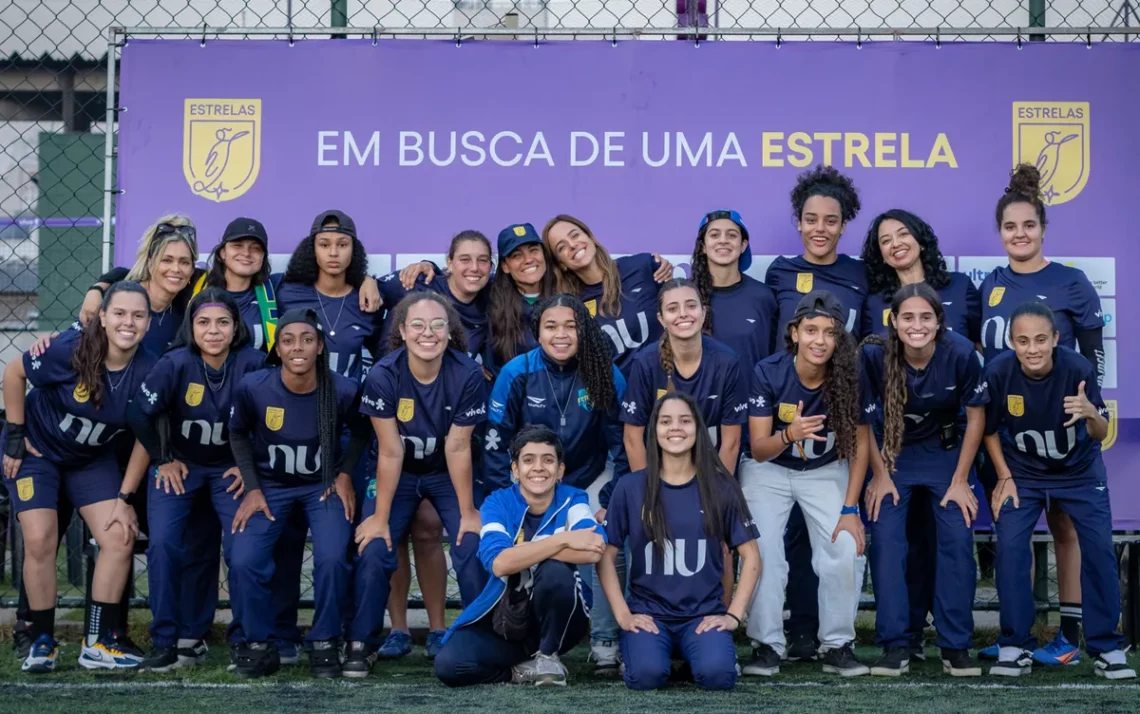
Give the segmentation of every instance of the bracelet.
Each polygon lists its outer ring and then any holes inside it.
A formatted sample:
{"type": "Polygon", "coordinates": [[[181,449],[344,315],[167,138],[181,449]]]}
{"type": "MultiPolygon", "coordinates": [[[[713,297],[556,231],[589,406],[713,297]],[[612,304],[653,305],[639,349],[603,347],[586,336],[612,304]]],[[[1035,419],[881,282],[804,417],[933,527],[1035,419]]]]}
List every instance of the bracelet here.
{"type": "Polygon", "coordinates": [[[860,510],[858,505],[850,506],[844,505],[841,511],[841,515],[859,515],[860,510]]]}
{"type": "Polygon", "coordinates": [[[787,428],[781,430],[780,434],[782,443],[785,445],[791,445],[791,440],[787,428]]]}
{"type": "Polygon", "coordinates": [[[726,615],[732,618],[736,621],[738,625],[742,624],[742,623],[741,619],[734,614],[730,612],[726,612],[726,615]]]}
{"type": "Polygon", "coordinates": [[[105,289],[100,285],[96,283],[89,287],[88,291],[97,290],[101,295],[105,295],[105,289]]]}

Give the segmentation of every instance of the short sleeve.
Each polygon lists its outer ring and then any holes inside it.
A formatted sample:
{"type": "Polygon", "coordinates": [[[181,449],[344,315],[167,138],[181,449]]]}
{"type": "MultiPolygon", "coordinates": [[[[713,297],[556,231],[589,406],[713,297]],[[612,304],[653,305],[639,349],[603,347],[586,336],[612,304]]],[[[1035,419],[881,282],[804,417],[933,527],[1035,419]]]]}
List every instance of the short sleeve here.
{"type": "Polygon", "coordinates": [[[396,380],[394,371],[397,367],[395,363],[374,366],[365,381],[360,410],[364,414],[370,417],[387,418],[394,418],[396,413],[396,380]]]}
{"type": "Polygon", "coordinates": [[[645,426],[654,405],[651,399],[652,385],[651,361],[643,359],[635,359],[630,374],[624,396],[621,401],[620,421],[631,426],[645,426]]]}
{"type": "Polygon", "coordinates": [[[963,406],[970,407],[984,406],[986,402],[982,396],[985,391],[983,375],[983,369],[980,359],[980,355],[972,349],[962,349],[958,357],[958,382],[961,392],[963,406]]]}
{"type": "Polygon", "coordinates": [[[164,355],[146,376],[140,387],[140,392],[136,400],[142,412],[148,416],[152,416],[165,412],[172,400],[173,393],[176,388],[180,378],[180,373],[173,360],[164,355]]]}
{"type": "Polygon", "coordinates": [[[399,272],[394,272],[379,278],[377,282],[378,289],[380,293],[382,302],[381,311],[394,309],[399,302],[407,293],[403,287],[399,279],[399,272]]]}
{"type": "Polygon", "coordinates": [[[871,418],[876,412],[881,399],[879,386],[882,382],[883,351],[881,346],[876,344],[865,344],[859,351],[859,388],[860,410],[860,424],[871,423],[871,418]]]}
{"type": "Polygon", "coordinates": [[[735,489],[731,489],[725,486],[726,493],[722,501],[726,504],[723,527],[726,541],[730,548],[734,548],[760,537],[758,529],[755,524],[745,499],[735,489]]]}
{"type": "Polygon", "coordinates": [[[1075,326],[1080,330],[1090,330],[1103,328],[1104,320],[1099,295],[1083,271],[1075,271],[1074,280],[1070,281],[1071,299],[1071,304],[1070,308],[1075,326]]]}
{"type": "Polygon", "coordinates": [[[233,434],[250,434],[256,421],[256,416],[253,412],[255,408],[249,387],[251,383],[248,376],[239,382],[234,391],[229,422],[229,431],[233,434]]]}
{"type": "Polygon", "coordinates": [[[748,392],[747,385],[741,375],[740,360],[734,357],[725,369],[725,410],[721,420],[723,425],[742,425],[746,423],[749,415],[748,410],[748,392]]]}
{"type": "Polygon", "coordinates": [[[758,364],[754,369],[751,376],[751,385],[749,391],[749,417],[772,417],[772,405],[775,399],[774,393],[762,364],[758,364]]]}
{"type": "Polygon", "coordinates": [[[1003,413],[1001,406],[1002,401],[1001,397],[1002,383],[997,371],[992,364],[983,370],[978,396],[973,405],[985,407],[985,435],[991,435],[997,433],[1003,413]]]}
{"type": "Polygon", "coordinates": [[[624,544],[629,533],[628,510],[628,486],[634,479],[624,479],[619,481],[613,492],[602,524],[605,531],[605,536],[608,544],[620,547],[624,544]]]}
{"type": "Polygon", "coordinates": [[[459,402],[453,411],[454,416],[452,421],[453,425],[462,427],[475,425],[487,421],[487,404],[485,388],[486,383],[481,369],[471,369],[468,374],[459,397],[459,402]]]}
{"type": "Polygon", "coordinates": [[[974,343],[980,343],[981,339],[982,311],[981,292],[967,276],[966,285],[966,307],[967,337],[974,343]]]}
{"type": "Polygon", "coordinates": [[[78,343],[81,333],[68,331],[60,334],[39,357],[34,357],[28,352],[23,353],[23,365],[28,382],[34,387],[42,387],[67,381],[76,377],[71,365],[71,357],[78,343]]]}
{"type": "Polygon", "coordinates": [[[362,393],[362,385],[355,381],[348,379],[337,380],[338,412],[339,417],[342,423],[351,420],[358,413],[360,413],[359,400],[362,393]]]}

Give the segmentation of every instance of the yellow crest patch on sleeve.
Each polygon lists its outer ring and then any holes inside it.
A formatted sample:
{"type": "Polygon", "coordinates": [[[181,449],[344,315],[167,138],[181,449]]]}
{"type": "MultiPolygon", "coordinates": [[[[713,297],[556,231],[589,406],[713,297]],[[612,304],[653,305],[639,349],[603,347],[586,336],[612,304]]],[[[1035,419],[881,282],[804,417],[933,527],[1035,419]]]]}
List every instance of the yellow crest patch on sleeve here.
{"type": "Polygon", "coordinates": [[[1105,400],[1104,402],[1108,412],[1108,430],[1105,438],[1102,442],[1102,452],[1112,447],[1117,439],[1118,427],[1118,400],[1105,400]]]}
{"type": "Polygon", "coordinates": [[[90,397],[88,388],[84,384],[80,383],[74,388],[72,396],[75,402],[80,403],[84,403],[88,401],[90,397]]]}
{"type": "Polygon", "coordinates": [[[808,293],[812,291],[814,282],[814,275],[811,273],[798,273],[796,281],[796,291],[803,293],[808,293]]]}
{"type": "Polygon", "coordinates": [[[596,318],[597,310],[597,306],[595,298],[585,302],[584,305],[588,311],[591,317],[596,318]]]}
{"type": "Polygon", "coordinates": [[[285,412],[284,408],[276,407],[266,407],[265,421],[267,428],[273,431],[277,431],[281,429],[283,425],[285,412]]]}
{"type": "Polygon", "coordinates": [[[883,326],[888,328],[889,324],[889,319],[891,308],[887,307],[889,308],[884,308],[883,313],[883,326]]]}
{"type": "Polygon", "coordinates": [[[988,299],[988,304],[990,307],[994,307],[1000,304],[1003,298],[1006,288],[1004,287],[995,287],[991,292],[988,299]]]}
{"type": "Polygon", "coordinates": [[[413,399],[407,398],[401,398],[398,403],[397,414],[397,419],[402,422],[409,422],[414,416],[415,403],[413,399]]]}
{"type": "Polygon", "coordinates": [[[197,406],[201,404],[204,391],[204,385],[192,382],[188,384],[185,396],[185,401],[188,406],[197,406]]]}
{"type": "Polygon", "coordinates": [[[660,400],[667,392],[667,390],[663,389],[658,389],[656,393],[656,400],[660,400]]]}
{"type": "Polygon", "coordinates": [[[787,423],[791,423],[795,416],[796,409],[796,405],[785,403],[780,403],[778,407],[778,417],[780,421],[787,423]]]}
{"type": "Polygon", "coordinates": [[[1019,417],[1024,415],[1024,398],[1020,395],[1007,395],[1007,405],[1008,411],[1012,416],[1019,417]]]}
{"type": "Polygon", "coordinates": [[[16,481],[18,499],[24,502],[31,500],[34,496],[34,483],[33,478],[29,477],[21,478],[16,481]]]}

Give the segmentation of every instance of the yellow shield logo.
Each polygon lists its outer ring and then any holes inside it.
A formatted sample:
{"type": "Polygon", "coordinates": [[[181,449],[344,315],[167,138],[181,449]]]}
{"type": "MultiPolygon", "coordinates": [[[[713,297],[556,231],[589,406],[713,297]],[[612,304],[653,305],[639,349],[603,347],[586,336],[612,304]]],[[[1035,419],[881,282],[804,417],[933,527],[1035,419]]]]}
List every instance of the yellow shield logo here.
{"type": "Polygon", "coordinates": [[[883,326],[885,327],[889,326],[889,319],[891,308],[884,308],[883,313],[883,326]]]}
{"type": "Polygon", "coordinates": [[[1005,289],[1004,287],[995,287],[991,292],[989,296],[988,303],[990,307],[995,307],[1000,303],[1004,295],[1005,289]]]}
{"type": "Polygon", "coordinates": [[[201,404],[202,399],[204,392],[204,387],[202,384],[194,383],[189,383],[185,395],[185,401],[188,406],[197,406],[201,404]]]}
{"type": "Polygon", "coordinates": [[[86,386],[82,384],[77,384],[73,391],[73,398],[76,403],[86,403],[89,399],[89,392],[86,386]]]}
{"type": "Polygon", "coordinates": [[[258,177],[260,165],[261,114],[261,99],[186,99],[184,104],[183,169],[185,178],[194,194],[215,202],[229,201],[240,197],[250,189],[258,177]]]}
{"type": "Polygon", "coordinates": [[[526,235],[526,229],[522,226],[515,226],[513,230],[514,234],[519,237],[522,237],[526,235]]]}
{"type": "Polygon", "coordinates": [[[796,409],[796,405],[785,403],[780,403],[778,409],[778,417],[780,421],[787,423],[791,423],[795,416],[796,409]]]}
{"type": "Polygon", "coordinates": [[[797,273],[796,288],[797,291],[803,293],[808,293],[812,291],[814,275],[811,273],[797,273]]]}
{"type": "Polygon", "coordinates": [[[1102,451],[1107,450],[1113,446],[1116,440],[1118,431],[1118,404],[1117,400],[1105,400],[1105,405],[1108,411],[1108,431],[1106,436],[1102,443],[1102,451]]]}
{"type": "Polygon", "coordinates": [[[656,399],[659,400],[664,396],[666,395],[667,391],[668,390],[662,389],[658,389],[656,395],[656,399]]]}
{"type": "Polygon", "coordinates": [[[284,419],[285,412],[284,408],[274,407],[266,407],[265,421],[267,428],[273,431],[277,431],[282,428],[284,419]]]}
{"type": "Polygon", "coordinates": [[[584,305],[592,318],[596,318],[596,314],[597,310],[596,300],[592,299],[585,302],[584,305]]]}
{"type": "Polygon", "coordinates": [[[32,499],[34,495],[34,483],[32,477],[27,477],[16,480],[18,498],[22,501],[26,502],[32,499]]]}
{"type": "Polygon", "coordinates": [[[1013,416],[1020,417],[1024,415],[1024,398],[1020,395],[1007,395],[1007,406],[1009,413],[1013,416]]]}
{"type": "Polygon", "coordinates": [[[414,417],[414,400],[409,398],[401,398],[398,403],[397,416],[398,420],[402,422],[408,422],[414,417]]]}
{"type": "Polygon", "coordinates": [[[1036,166],[1041,174],[1041,186],[1044,202],[1051,206],[1067,202],[1078,196],[1087,183],[1090,170],[1090,104],[1086,102],[1013,102],[1013,164],[1026,163],[1036,166]]]}

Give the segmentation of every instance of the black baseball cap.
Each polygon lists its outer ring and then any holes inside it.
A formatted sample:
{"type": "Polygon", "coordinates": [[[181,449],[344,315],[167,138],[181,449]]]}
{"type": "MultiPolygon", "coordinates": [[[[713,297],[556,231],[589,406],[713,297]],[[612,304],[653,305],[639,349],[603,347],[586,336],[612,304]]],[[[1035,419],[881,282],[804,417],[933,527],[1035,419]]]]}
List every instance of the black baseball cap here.
{"type": "Polygon", "coordinates": [[[799,301],[791,321],[799,321],[804,319],[822,316],[834,319],[845,326],[844,309],[841,303],[830,291],[818,290],[807,294],[799,301]]]}
{"type": "MultiPolygon", "coordinates": [[[[313,327],[320,339],[324,342],[324,332],[316,311],[312,308],[293,308],[288,310],[277,320],[276,334],[280,335],[285,326],[295,323],[302,323],[313,327]]],[[[282,365],[281,359],[278,355],[276,349],[272,349],[267,356],[266,363],[272,365],[282,365]]]]}
{"type": "Polygon", "coordinates": [[[498,234],[497,251],[500,260],[505,258],[521,246],[528,244],[540,244],[542,240],[533,226],[529,223],[514,224],[505,228],[498,234]]]}
{"type": "Polygon", "coordinates": [[[222,244],[237,240],[252,238],[260,242],[263,248],[268,248],[268,236],[263,224],[255,219],[244,217],[238,217],[230,222],[223,233],[222,244]]]}
{"type": "Polygon", "coordinates": [[[329,231],[338,232],[354,238],[358,238],[354,220],[344,212],[337,210],[327,210],[317,215],[312,224],[310,231],[310,237],[322,232],[329,231]],[[335,222],[339,225],[335,228],[325,227],[325,223],[335,222]]]}

